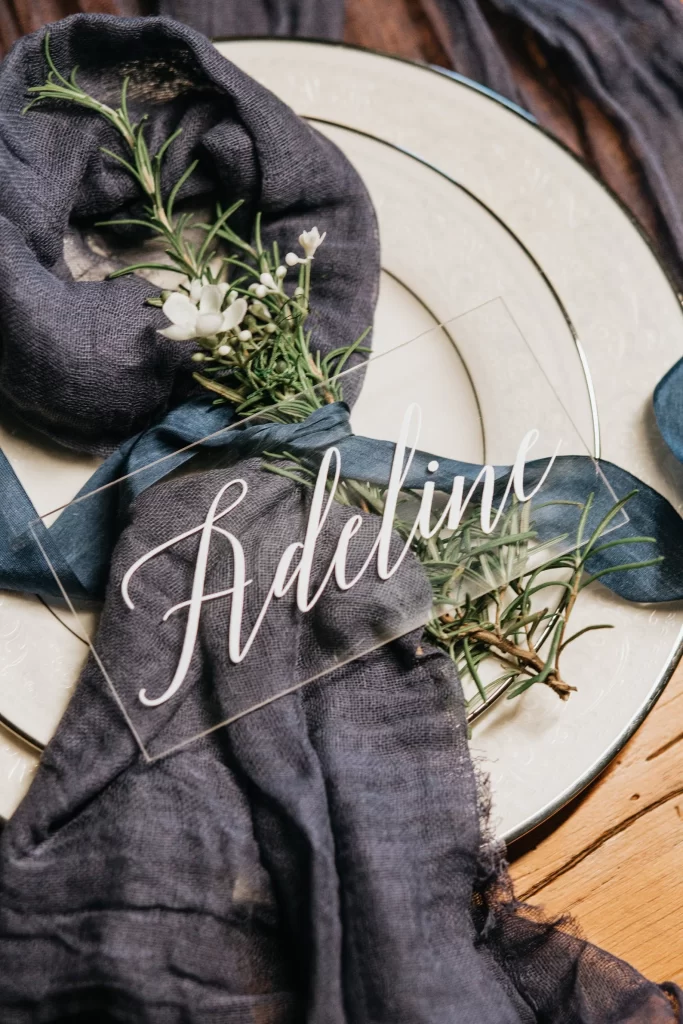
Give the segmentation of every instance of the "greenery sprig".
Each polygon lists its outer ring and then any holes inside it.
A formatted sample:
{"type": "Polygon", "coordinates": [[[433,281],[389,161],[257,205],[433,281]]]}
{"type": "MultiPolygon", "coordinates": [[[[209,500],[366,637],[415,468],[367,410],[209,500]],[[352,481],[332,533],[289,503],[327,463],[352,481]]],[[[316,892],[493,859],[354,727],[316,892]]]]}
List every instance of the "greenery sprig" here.
{"type": "Polygon", "coordinates": [[[190,211],[176,212],[179,195],[199,164],[194,159],[174,183],[165,199],[162,187],[162,170],[166,155],[183,130],[179,128],[168,137],[154,154],[150,153],[145,136],[147,114],[135,123],[128,106],[130,75],[123,80],[119,106],[115,109],[90,95],[78,83],[76,67],[66,79],[51,59],[49,31],[45,37],[45,56],[49,71],[46,83],[28,89],[33,98],[23,112],[42,102],[68,102],[99,114],[117,131],[127,151],[126,157],[104,146],[101,151],[122,166],[138,184],[146,200],[141,217],[124,217],[98,222],[97,227],[137,226],[160,238],[166,260],[139,261],[110,273],[110,279],[142,271],[173,271],[181,277],[176,292],[165,291],[147,303],[162,307],[172,324],[160,332],[175,341],[193,341],[197,350],[191,358],[202,366],[194,375],[196,381],[216,396],[216,402],[233,402],[239,417],[258,413],[287,422],[304,419],[315,409],[341,399],[341,390],[334,380],[355,353],[369,351],[361,346],[368,330],[351,345],[342,347],[324,357],[312,353],[305,324],[310,311],[311,263],[324,238],[315,227],[299,236],[304,256],[289,252],[281,263],[277,243],[265,248],[261,239],[261,216],[257,213],[251,242],[241,237],[228,222],[244,203],[241,198],[225,209],[218,203],[213,222],[198,221],[190,211]],[[294,267],[298,269],[297,285],[290,295],[285,287],[285,277],[294,267]],[[322,389],[317,386],[327,381],[330,385],[322,389]]]}
{"type": "MultiPolygon", "coordinates": [[[[493,534],[486,534],[481,527],[479,506],[474,505],[455,531],[445,528],[427,539],[417,531],[411,541],[411,549],[421,563],[432,585],[434,614],[425,627],[425,639],[449,655],[464,682],[471,679],[475,693],[468,700],[468,719],[474,722],[505,694],[509,700],[519,696],[535,684],[547,686],[564,701],[576,688],[561,677],[561,657],[569,645],[590,631],[613,628],[610,624],[591,624],[568,636],[569,621],[580,593],[594,581],[614,572],[644,568],[661,562],[661,557],[615,565],[590,573],[586,567],[589,559],[607,550],[636,543],[654,543],[654,538],[628,535],[602,541],[636,491],[615,502],[587,537],[586,528],[595,497],[591,493],[583,504],[571,502],[518,503],[515,498],[493,534]],[[575,533],[549,538],[539,545],[532,514],[550,505],[575,505],[579,519],[575,533]],[[549,557],[537,564],[538,551],[547,550],[549,557]],[[554,598],[546,604],[545,595],[554,598]]],[[[341,480],[335,495],[342,503],[381,516],[385,509],[386,489],[366,482],[341,480]]],[[[304,486],[314,487],[317,471],[300,458],[287,454],[284,466],[279,455],[264,467],[272,472],[286,476],[304,486]]],[[[394,528],[405,541],[411,536],[413,519],[395,515],[394,528]]],[[[420,498],[419,492],[405,491],[402,500],[413,509],[420,498]]]]}
{"type": "Polygon", "coordinates": [[[131,76],[124,77],[119,107],[115,109],[101,102],[81,88],[77,81],[78,68],[74,67],[68,79],[59,72],[50,54],[50,33],[46,32],[44,50],[49,70],[47,82],[27,89],[33,98],[24,108],[24,114],[37,104],[46,101],[66,101],[93,111],[108,121],[122,138],[129,153],[129,159],[103,146],[102,151],[119,164],[136,180],[148,201],[143,218],[125,218],[102,222],[97,226],[110,226],[137,225],[160,235],[166,246],[166,254],[171,263],[158,264],[139,263],[114,272],[111,277],[121,276],[139,269],[174,269],[180,274],[193,278],[201,277],[206,269],[206,254],[201,254],[187,241],[185,233],[190,219],[188,214],[174,219],[174,204],[182,187],[197,167],[197,161],[193,162],[180,177],[165,200],[162,195],[161,174],[164,157],[169,148],[182,132],[180,128],[166,139],[154,155],[150,154],[144,134],[147,118],[145,114],[137,124],[131,120],[127,99],[131,76]]]}

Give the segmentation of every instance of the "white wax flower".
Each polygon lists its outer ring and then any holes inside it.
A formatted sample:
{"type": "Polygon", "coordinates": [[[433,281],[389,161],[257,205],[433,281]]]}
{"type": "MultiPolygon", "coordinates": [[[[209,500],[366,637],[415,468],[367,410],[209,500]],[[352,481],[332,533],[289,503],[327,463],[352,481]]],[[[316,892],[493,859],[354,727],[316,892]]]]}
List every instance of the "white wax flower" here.
{"type": "Polygon", "coordinates": [[[326,237],[326,231],[321,235],[317,226],[315,226],[308,231],[304,231],[299,237],[299,242],[303,249],[305,254],[304,258],[299,257],[295,252],[288,252],[285,257],[285,262],[288,266],[292,267],[298,264],[303,264],[308,263],[313,259],[318,248],[324,241],[326,237]]]}
{"type": "Polygon", "coordinates": [[[199,303],[202,289],[207,282],[203,279],[198,278],[191,280],[189,293],[191,301],[196,305],[199,303]]]}
{"type": "MultiPolygon", "coordinates": [[[[198,305],[200,301],[203,289],[210,283],[204,275],[200,278],[192,279],[189,286],[189,297],[194,304],[198,305]]],[[[228,291],[229,287],[228,283],[222,283],[212,286],[219,289],[223,298],[228,291]]]]}
{"type": "Polygon", "coordinates": [[[205,338],[234,329],[240,324],[247,311],[247,302],[243,299],[238,299],[221,312],[221,307],[228,288],[227,284],[203,284],[199,290],[195,287],[195,294],[198,294],[198,306],[192,299],[192,282],[189,296],[180,292],[173,292],[163,304],[163,311],[172,325],[158,332],[173,341],[184,341],[196,338],[205,338]]]}
{"type": "Polygon", "coordinates": [[[315,226],[308,231],[304,231],[299,237],[299,242],[303,249],[307,260],[312,259],[320,245],[323,243],[326,237],[326,231],[321,236],[317,226],[315,226]]]}

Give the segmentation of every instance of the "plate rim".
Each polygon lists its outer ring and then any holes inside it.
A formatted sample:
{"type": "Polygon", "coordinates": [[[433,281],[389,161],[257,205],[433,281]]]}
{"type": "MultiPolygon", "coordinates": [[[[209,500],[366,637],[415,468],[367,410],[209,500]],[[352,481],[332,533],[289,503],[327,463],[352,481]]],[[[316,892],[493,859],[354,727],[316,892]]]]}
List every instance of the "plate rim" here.
{"type": "MultiPolygon", "coordinates": [[[[240,35],[227,37],[215,37],[210,40],[215,46],[236,43],[265,43],[281,45],[313,45],[348,50],[406,65],[448,80],[454,84],[464,86],[496,104],[503,107],[535,129],[563,151],[614,201],[641,237],[664,275],[676,300],[682,319],[683,315],[683,291],[679,286],[669,260],[620,196],[598,174],[580,155],[576,153],[561,139],[540,123],[529,111],[490,88],[456,71],[399,55],[391,54],[369,47],[365,47],[339,40],[310,37],[293,38],[261,35],[255,36],[240,35]]],[[[448,172],[444,172],[434,165],[429,165],[449,177],[448,172]]],[[[418,154],[408,153],[426,162],[418,154]]],[[[307,115],[297,115],[305,119],[307,115]]]]}

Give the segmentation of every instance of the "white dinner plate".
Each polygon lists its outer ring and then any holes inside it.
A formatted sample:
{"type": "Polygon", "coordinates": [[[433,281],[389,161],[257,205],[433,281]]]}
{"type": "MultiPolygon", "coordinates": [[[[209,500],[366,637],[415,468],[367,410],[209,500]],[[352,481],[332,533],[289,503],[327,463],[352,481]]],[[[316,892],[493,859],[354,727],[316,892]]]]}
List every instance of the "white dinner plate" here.
{"type": "MultiPolygon", "coordinates": [[[[526,113],[457,75],[343,45],[283,40],[239,40],[217,44],[222,52],[323,131],[330,122],[354,130],[396,146],[438,170],[475,198],[508,228],[532,259],[569,318],[583,357],[596,423],[582,402],[573,363],[577,350],[570,337],[545,318],[547,309],[529,294],[529,315],[543,325],[536,332],[525,320],[524,333],[562,397],[566,399],[584,440],[593,440],[593,452],[628,469],[668,498],[680,513],[683,508],[683,470],[659,437],[650,402],[656,382],[683,353],[683,312],[669,276],[630,215],[603,184],[526,113]]],[[[627,605],[596,585],[573,614],[576,627],[598,621],[616,624],[615,630],[588,634],[585,645],[567,649],[567,671],[580,690],[562,705],[537,687],[528,701],[505,702],[476,726],[471,746],[491,773],[495,822],[500,836],[514,839],[558,810],[602,771],[646,716],[680,658],[683,631],[682,605],[648,606],[627,605]]],[[[358,159],[359,146],[334,135],[362,172],[381,211],[383,193],[393,188],[387,176],[375,175],[358,159]]],[[[462,244],[471,244],[469,220],[448,238],[447,259],[454,265],[462,244]]],[[[433,250],[412,252],[415,279],[426,276],[440,245],[435,237],[433,250]]],[[[427,197],[415,195],[413,214],[418,221],[427,197]]],[[[395,251],[384,245],[385,264],[395,251]]],[[[474,286],[468,277],[461,291],[474,286]]]]}
{"type": "MultiPolygon", "coordinates": [[[[510,433],[519,434],[520,414],[501,415],[486,385],[486,367],[469,351],[457,351],[457,333],[434,326],[501,298],[576,429],[574,449],[603,455],[636,473],[678,505],[681,493],[676,465],[659,442],[648,412],[654,383],[683,350],[683,316],[665,274],[623,210],[575,160],[524,117],[471,86],[425,68],[344,47],[298,42],[248,41],[219,44],[227,56],[272,89],[342,147],[366,181],[378,211],[384,270],[375,334],[376,352],[425,332],[418,363],[411,345],[404,372],[393,376],[389,394],[381,376],[370,374],[353,416],[356,430],[381,437],[383,419],[415,398],[432,409],[422,447],[472,461],[508,461],[510,433]]],[[[515,837],[556,810],[599,772],[646,714],[676,661],[683,618],[679,607],[647,608],[625,604],[596,585],[576,608],[574,624],[608,620],[618,627],[608,634],[591,634],[567,653],[565,674],[579,689],[565,705],[542,687],[492,710],[474,727],[473,746],[491,771],[497,828],[503,837],[515,837]]],[[[86,645],[34,599],[4,594],[0,595],[0,713],[43,743],[54,731],[86,653],[86,645]]],[[[69,499],[93,470],[96,461],[63,454],[6,422],[0,442],[41,513],[69,499]]],[[[0,736],[0,813],[9,815],[29,782],[36,755],[6,734],[0,736]]],[[[79,627],[57,612],[77,633],[79,627]]]]}

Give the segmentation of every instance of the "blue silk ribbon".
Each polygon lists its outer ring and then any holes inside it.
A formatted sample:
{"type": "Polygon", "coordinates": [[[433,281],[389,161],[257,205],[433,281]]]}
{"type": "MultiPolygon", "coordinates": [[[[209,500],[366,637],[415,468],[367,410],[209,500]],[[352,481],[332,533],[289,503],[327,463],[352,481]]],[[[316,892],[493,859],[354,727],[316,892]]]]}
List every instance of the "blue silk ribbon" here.
{"type": "Polygon", "coordinates": [[[665,441],[678,460],[683,462],[683,358],[667,372],[657,385],[654,394],[654,406],[655,416],[661,433],[665,441]]]}
{"type": "MultiPolygon", "coordinates": [[[[231,427],[234,414],[229,406],[213,406],[210,399],[198,398],[175,408],[157,425],[127,441],[105,461],[49,529],[43,524],[7,459],[0,451],[0,589],[27,592],[51,598],[61,594],[56,575],[71,598],[97,600],[104,596],[111,554],[135,496],[196,456],[203,449],[221,449],[229,461],[278,450],[312,458],[334,444],[340,450],[342,476],[386,485],[394,453],[393,443],[353,435],[347,407],[342,402],[324,407],[299,424],[263,424],[231,427]]],[[[616,565],[662,556],[661,564],[604,575],[603,582],[618,595],[635,602],[661,602],[683,598],[683,520],[665,499],[625,470],[602,460],[599,468],[619,498],[635,489],[639,493],[627,504],[628,521],[615,536],[653,537],[655,544],[637,542],[607,550],[588,561],[590,573],[616,565]]],[[[615,500],[596,472],[596,462],[586,456],[559,456],[543,487],[544,510],[540,520],[534,515],[534,528],[546,538],[575,529],[578,504],[591,493],[596,496],[586,528],[591,531],[615,500]]],[[[421,487],[428,478],[440,489],[450,493],[454,476],[462,475],[469,484],[478,476],[481,466],[440,458],[438,471],[430,473],[426,466],[435,456],[416,452],[405,487],[421,487]]],[[[529,492],[548,466],[546,458],[526,464],[525,485],[529,492]]],[[[495,468],[497,496],[502,495],[511,468],[502,466],[495,468]]]]}

